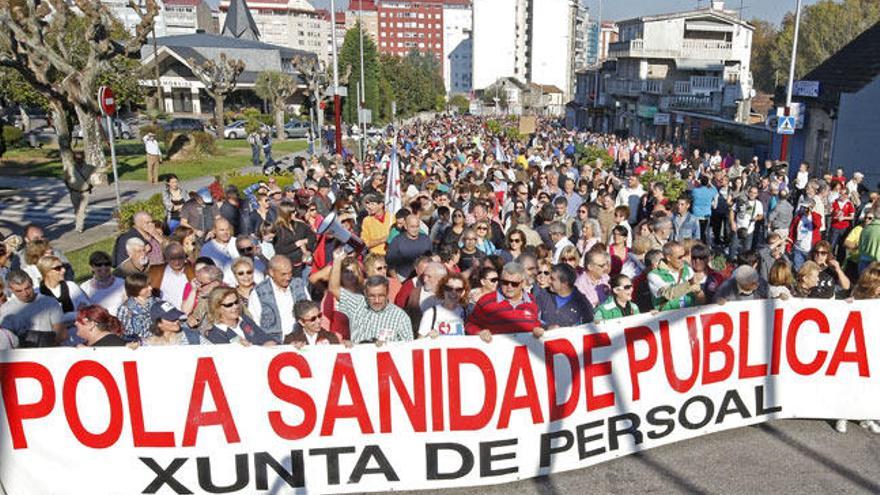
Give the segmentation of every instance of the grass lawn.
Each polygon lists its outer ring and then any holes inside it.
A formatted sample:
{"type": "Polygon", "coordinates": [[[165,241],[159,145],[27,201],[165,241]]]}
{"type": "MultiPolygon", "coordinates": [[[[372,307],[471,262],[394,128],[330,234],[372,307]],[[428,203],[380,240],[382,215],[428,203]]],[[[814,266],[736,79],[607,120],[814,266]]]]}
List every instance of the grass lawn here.
{"type": "Polygon", "coordinates": [[[88,262],[89,256],[96,251],[104,251],[112,256],[112,251],[115,239],[114,236],[99,241],[83,248],[65,253],[65,255],[70,261],[75,273],[77,283],[81,283],[91,277],[91,269],[88,262]]]}
{"type": "MultiPolygon", "coordinates": [[[[250,148],[245,140],[217,140],[218,155],[192,159],[165,161],[160,165],[160,174],[174,172],[182,181],[202,176],[219,174],[245,167],[250,165],[250,148]]],[[[41,149],[16,149],[8,151],[0,162],[0,175],[20,175],[61,178],[62,168],[57,147],[45,147],[41,149]]],[[[142,142],[135,140],[124,140],[118,142],[116,146],[118,170],[121,180],[146,180],[146,161],[142,142]]],[[[300,139],[274,142],[273,147],[274,157],[280,157],[289,153],[305,150],[307,146],[306,140],[300,139]]]]}

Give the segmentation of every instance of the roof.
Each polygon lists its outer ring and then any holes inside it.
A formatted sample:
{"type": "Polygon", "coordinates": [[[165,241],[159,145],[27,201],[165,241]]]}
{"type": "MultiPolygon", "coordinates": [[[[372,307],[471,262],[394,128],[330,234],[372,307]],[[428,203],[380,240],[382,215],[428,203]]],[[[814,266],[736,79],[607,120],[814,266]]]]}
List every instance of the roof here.
{"type": "Polygon", "coordinates": [[[800,79],[814,81],[820,81],[820,91],[819,100],[837,105],[841,93],[856,93],[877,78],[880,73],[880,21],[866,30],[817,67],[800,79]]]}
{"type": "Polygon", "coordinates": [[[543,92],[546,93],[563,93],[563,91],[554,85],[540,85],[543,92]]]}
{"type": "Polygon", "coordinates": [[[159,37],[156,41],[157,45],[173,48],[175,52],[182,53],[181,49],[213,48],[222,49],[243,49],[280,51],[283,58],[291,58],[297,55],[312,57],[316,56],[314,53],[251,40],[206,33],[193,34],[159,37]]]}
{"type": "Polygon", "coordinates": [[[240,39],[259,40],[260,34],[248,7],[245,0],[231,0],[227,13],[223,27],[221,31],[222,35],[240,39]]]}
{"type": "Polygon", "coordinates": [[[714,17],[736,24],[746,27],[753,30],[753,26],[739,18],[736,14],[726,11],[709,8],[704,8],[689,11],[669,13],[650,16],[644,16],[632,18],[617,22],[618,27],[625,24],[639,23],[661,21],[689,17],[705,16],[714,17]]]}

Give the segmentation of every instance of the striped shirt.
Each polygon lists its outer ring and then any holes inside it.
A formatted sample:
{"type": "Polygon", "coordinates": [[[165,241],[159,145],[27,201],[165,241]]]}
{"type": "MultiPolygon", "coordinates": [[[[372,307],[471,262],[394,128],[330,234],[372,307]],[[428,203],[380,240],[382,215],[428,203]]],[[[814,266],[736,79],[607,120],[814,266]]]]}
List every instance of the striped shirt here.
{"type": "Polygon", "coordinates": [[[538,307],[530,296],[524,292],[522,301],[514,307],[500,292],[485,295],[478,301],[469,317],[465,327],[466,334],[476,335],[483,329],[487,329],[493,334],[530,332],[536,327],[540,327],[541,323],[538,318],[539,314],[538,307]]]}
{"type": "Polygon", "coordinates": [[[371,308],[363,295],[353,293],[341,287],[336,309],[348,317],[350,328],[350,339],[354,344],[379,340],[380,335],[386,335],[385,342],[401,342],[410,341],[414,338],[410,319],[404,311],[390,302],[380,311],[376,311],[371,308]]]}

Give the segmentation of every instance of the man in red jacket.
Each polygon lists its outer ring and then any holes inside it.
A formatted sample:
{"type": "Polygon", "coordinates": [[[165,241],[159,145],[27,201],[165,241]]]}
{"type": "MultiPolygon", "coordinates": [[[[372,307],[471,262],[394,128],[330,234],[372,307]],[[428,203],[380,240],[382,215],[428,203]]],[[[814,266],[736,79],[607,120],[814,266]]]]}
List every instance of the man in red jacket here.
{"type": "Polygon", "coordinates": [[[516,262],[510,262],[505,265],[500,276],[500,290],[495,293],[486,294],[476,304],[466,323],[465,328],[466,333],[470,335],[479,335],[486,343],[491,342],[493,334],[531,332],[536,338],[540,338],[545,332],[539,319],[539,310],[536,303],[524,290],[526,272],[522,265],[516,262]]]}
{"type": "Polygon", "coordinates": [[[808,200],[798,213],[794,217],[790,227],[789,236],[787,243],[787,252],[792,255],[793,267],[796,271],[809,258],[809,254],[815,244],[821,240],[821,236],[820,227],[822,222],[822,218],[820,214],[814,210],[815,206],[816,198],[808,200]]]}

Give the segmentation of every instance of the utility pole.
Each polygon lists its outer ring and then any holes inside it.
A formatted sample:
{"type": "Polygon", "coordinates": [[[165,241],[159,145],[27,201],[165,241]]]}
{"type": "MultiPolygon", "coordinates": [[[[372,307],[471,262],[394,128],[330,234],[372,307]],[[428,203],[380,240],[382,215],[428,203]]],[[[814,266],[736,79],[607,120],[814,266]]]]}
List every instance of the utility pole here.
{"type": "Polygon", "coordinates": [[[594,103],[594,108],[598,108],[599,94],[600,73],[602,48],[602,12],[603,0],[598,0],[597,21],[597,35],[596,58],[596,72],[594,90],[595,90],[594,103]]]}
{"type": "Polygon", "coordinates": [[[363,27],[363,19],[362,0],[359,0],[359,35],[360,57],[360,92],[358,117],[362,127],[361,138],[361,158],[362,163],[366,153],[365,147],[366,133],[366,122],[363,118],[363,110],[365,107],[365,87],[364,50],[363,27]]]}
{"type": "Polygon", "coordinates": [[[339,84],[338,53],[337,46],[335,4],[335,0],[330,0],[331,28],[332,57],[333,61],[333,81],[335,136],[335,145],[336,153],[342,154],[342,147],[341,98],[339,84]]]}
{"type": "MultiPolygon", "coordinates": [[[[800,21],[802,0],[797,0],[796,12],[794,29],[794,33],[788,83],[787,82],[786,105],[783,112],[786,117],[790,116],[791,110],[793,87],[797,54],[800,21]]],[[[782,140],[780,157],[781,161],[787,161],[788,155],[789,135],[784,134],[782,140]]]]}

